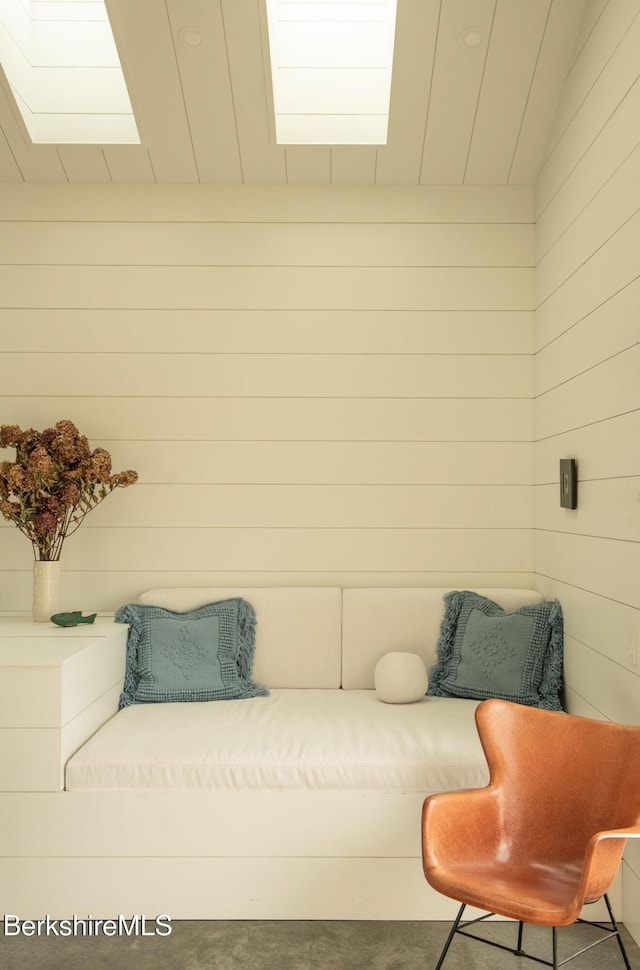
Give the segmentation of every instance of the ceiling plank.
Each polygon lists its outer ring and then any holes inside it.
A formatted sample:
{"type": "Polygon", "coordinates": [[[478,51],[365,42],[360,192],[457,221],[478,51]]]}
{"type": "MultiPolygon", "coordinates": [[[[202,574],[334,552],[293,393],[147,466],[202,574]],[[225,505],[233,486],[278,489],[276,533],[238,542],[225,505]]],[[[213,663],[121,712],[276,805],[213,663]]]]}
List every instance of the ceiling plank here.
{"type": "Polygon", "coordinates": [[[275,145],[275,131],[268,100],[271,96],[266,83],[266,70],[268,54],[268,38],[266,34],[266,18],[262,18],[263,11],[257,0],[221,0],[231,79],[243,177],[243,181],[249,183],[284,183],[286,178],[284,148],[275,145]]]}
{"type": "MultiPolygon", "coordinates": [[[[605,0],[481,0],[399,0],[388,144],[375,146],[285,146],[276,144],[264,0],[106,0],[143,145],[90,146],[30,144],[9,88],[0,76],[0,181],[32,183],[97,182],[227,185],[238,183],[284,185],[365,187],[458,186],[472,183],[533,185],[542,162],[572,116],[579,93],[590,86],[587,72],[600,69],[621,29],[605,0]],[[468,30],[479,33],[479,46],[467,46],[462,38],[468,30]],[[556,120],[556,134],[548,139],[561,90],[564,104],[556,120]],[[541,28],[544,10],[550,9],[545,30],[541,28]]],[[[637,7],[626,1],[629,18],[637,7]]]]}
{"type": "Polygon", "coordinates": [[[609,0],[583,0],[584,11],[579,24],[579,28],[577,36],[570,59],[570,65],[572,67],[590,36],[601,15],[608,4],[609,0]]]}
{"type": "Polygon", "coordinates": [[[398,3],[397,21],[387,145],[377,150],[376,182],[380,184],[417,184],[419,180],[426,122],[440,8],[440,0],[413,0],[409,3],[398,3]]]}
{"type": "Polygon", "coordinates": [[[66,182],[66,176],[55,147],[46,145],[35,145],[29,142],[16,118],[17,108],[12,107],[13,98],[8,91],[8,85],[0,70],[0,126],[22,178],[27,182],[66,182]]]}
{"type": "Polygon", "coordinates": [[[119,145],[117,146],[105,146],[103,152],[112,183],[151,183],[155,181],[153,171],[147,150],[143,146],[119,145]]]}
{"type": "Polygon", "coordinates": [[[149,151],[156,179],[160,182],[197,182],[198,177],[168,15],[165,3],[158,0],[107,0],[107,6],[130,95],[142,143],[149,151]]]}
{"type": "Polygon", "coordinates": [[[375,148],[366,146],[342,146],[331,149],[331,182],[337,185],[374,184],[376,179],[376,161],[377,153],[375,148]]]}
{"type": "Polygon", "coordinates": [[[637,3],[608,4],[598,21],[598,30],[589,34],[564,83],[562,100],[555,115],[545,157],[545,161],[549,158],[579,110],[586,95],[590,91],[627,31],[635,22],[639,15],[637,3]]]}
{"type": "Polygon", "coordinates": [[[24,182],[23,177],[12,153],[8,142],[0,125],[0,182],[24,182]]]}
{"type": "Polygon", "coordinates": [[[533,184],[541,167],[545,148],[553,120],[549,106],[558,104],[585,5],[585,0],[553,0],[517,144],[508,178],[509,184],[533,184]]]}
{"type": "Polygon", "coordinates": [[[326,147],[300,146],[289,146],[285,149],[287,182],[291,184],[328,184],[331,179],[331,150],[326,147]]]}
{"type": "Polygon", "coordinates": [[[515,4],[498,0],[465,175],[465,184],[503,184],[507,181],[535,69],[549,11],[551,0],[530,0],[525,4],[515,4]]]}
{"type": "Polygon", "coordinates": [[[242,182],[240,157],[220,0],[204,3],[200,0],[166,0],[173,34],[176,54],[200,182],[242,182]]]}
{"type": "Polygon", "coordinates": [[[490,35],[496,0],[458,0],[454,4],[444,2],[442,7],[420,178],[422,184],[461,184],[463,180],[490,35]],[[469,47],[462,42],[462,34],[470,27],[480,35],[481,41],[477,46],[469,47]]]}
{"type": "Polygon", "coordinates": [[[61,145],[57,150],[69,182],[74,183],[111,183],[111,177],[103,153],[99,147],[88,145],[61,145]]]}

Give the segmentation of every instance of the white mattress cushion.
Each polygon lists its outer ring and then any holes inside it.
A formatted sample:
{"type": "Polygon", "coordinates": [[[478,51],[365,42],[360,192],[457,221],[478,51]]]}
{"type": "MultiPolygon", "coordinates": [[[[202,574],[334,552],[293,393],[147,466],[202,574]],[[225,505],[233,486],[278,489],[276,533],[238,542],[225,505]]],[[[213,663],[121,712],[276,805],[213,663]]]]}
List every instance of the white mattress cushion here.
{"type": "Polygon", "coordinates": [[[187,611],[211,602],[237,596],[245,598],[255,609],[257,618],[255,655],[253,667],[253,681],[270,688],[336,688],[340,686],[341,668],[341,589],[331,587],[285,587],[199,588],[155,588],[140,595],[139,602],[178,611],[187,611]]]}
{"type": "MultiPolygon", "coordinates": [[[[373,689],[375,665],[386,654],[393,651],[417,653],[421,656],[428,672],[436,660],[436,650],[444,609],[444,596],[450,588],[356,588],[343,590],[343,662],[342,685],[344,689],[373,689]]],[[[506,610],[513,610],[530,603],[540,602],[544,599],[540,593],[529,589],[487,588],[476,591],[498,603],[506,610]]]]}
{"type": "Polygon", "coordinates": [[[201,790],[224,789],[353,789],[428,793],[455,788],[486,785],[489,776],[473,718],[477,702],[458,699],[426,698],[411,705],[388,705],[378,700],[374,691],[311,690],[274,690],[269,697],[205,703],[157,704],[136,705],[123,709],[101,728],[67,763],[66,788],[73,790],[201,790]]]}

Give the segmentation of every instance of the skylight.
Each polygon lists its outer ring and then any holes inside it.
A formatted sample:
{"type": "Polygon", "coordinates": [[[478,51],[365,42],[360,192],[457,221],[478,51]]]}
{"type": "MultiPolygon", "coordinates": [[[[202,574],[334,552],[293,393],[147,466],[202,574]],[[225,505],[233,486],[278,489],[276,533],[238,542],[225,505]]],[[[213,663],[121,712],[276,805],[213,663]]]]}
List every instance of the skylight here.
{"type": "Polygon", "coordinates": [[[276,139],[279,144],[386,144],[387,134],[396,13],[396,0],[267,0],[267,9],[275,117],[276,139]]]}
{"type": "Polygon", "coordinates": [[[139,144],[140,140],[106,9],[103,0],[0,0],[0,61],[30,138],[35,143],[70,144],[139,144]]]}

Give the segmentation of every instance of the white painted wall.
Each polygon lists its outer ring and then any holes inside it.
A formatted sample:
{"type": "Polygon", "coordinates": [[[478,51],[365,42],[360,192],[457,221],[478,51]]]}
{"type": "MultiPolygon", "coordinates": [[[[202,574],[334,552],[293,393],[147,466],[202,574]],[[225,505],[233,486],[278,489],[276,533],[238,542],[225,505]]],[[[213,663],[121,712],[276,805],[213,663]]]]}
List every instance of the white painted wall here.
{"type": "MultiPolygon", "coordinates": [[[[533,342],[533,191],[526,188],[345,188],[213,186],[1,186],[2,422],[42,428],[64,417],[75,421],[92,443],[110,449],[115,469],[137,468],[141,483],[111,495],[63,548],[63,608],[113,609],[151,585],[533,585],[533,342]]],[[[13,525],[0,530],[0,609],[30,609],[31,549],[13,525]]]]}
{"type": "MultiPolygon", "coordinates": [[[[548,155],[537,183],[535,533],[537,586],[548,596],[558,596],[564,607],[567,698],[571,712],[640,724],[640,670],[638,663],[640,627],[640,240],[640,8],[639,2],[590,2],[572,69],[567,79],[548,155]],[[578,463],[578,508],[574,511],[559,508],[559,458],[574,457],[578,463]]],[[[630,843],[623,875],[625,923],[640,940],[640,852],[630,843]]]]}

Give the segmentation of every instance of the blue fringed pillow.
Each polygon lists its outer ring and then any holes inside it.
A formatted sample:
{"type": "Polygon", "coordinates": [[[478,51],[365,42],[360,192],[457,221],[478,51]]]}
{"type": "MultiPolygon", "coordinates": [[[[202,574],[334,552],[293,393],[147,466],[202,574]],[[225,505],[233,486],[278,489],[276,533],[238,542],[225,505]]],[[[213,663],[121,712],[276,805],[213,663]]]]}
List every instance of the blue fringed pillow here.
{"type": "Polygon", "coordinates": [[[241,598],[229,598],[185,612],[177,612],[156,606],[128,604],[118,609],[115,615],[116,621],[129,624],[124,687],[119,702],[121,708],[137,703],[208,701],[268,695],[268,690],[255,684],[251,679],[255,644],[256,614],[251,604],[241,598]]]}
{"type": "Polygon", "coordinates": [[[556,600],[524,606],[509,613],[492,600],[471,591],[455,591],[445,595],[445,610],[437,650],[437,661],[430,671],[427,694],[446,697],[457,697],[481,700],[494,697],[551,710],[562,710],[561,696],[563,676],[563,617],[560,603],[556,600]]]}

